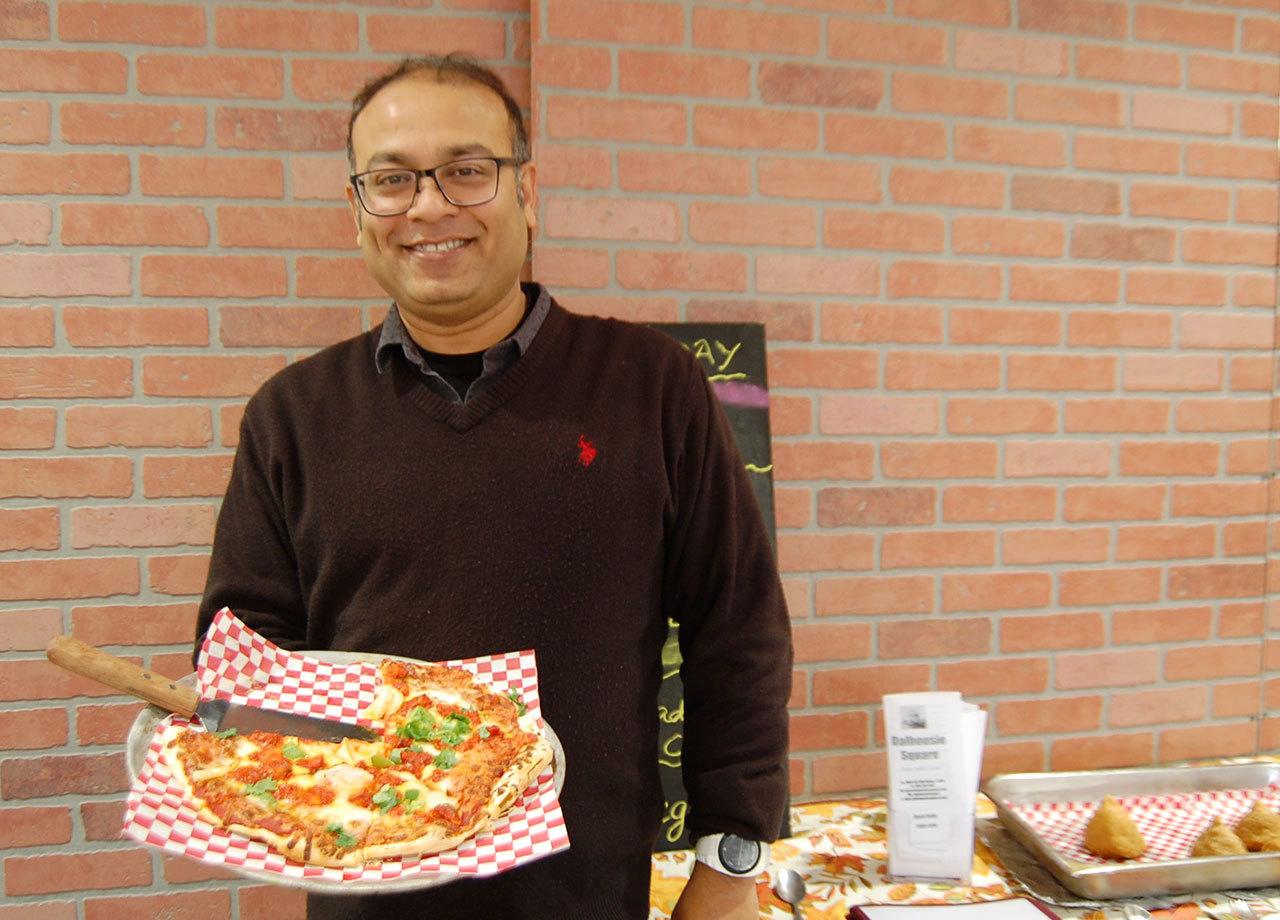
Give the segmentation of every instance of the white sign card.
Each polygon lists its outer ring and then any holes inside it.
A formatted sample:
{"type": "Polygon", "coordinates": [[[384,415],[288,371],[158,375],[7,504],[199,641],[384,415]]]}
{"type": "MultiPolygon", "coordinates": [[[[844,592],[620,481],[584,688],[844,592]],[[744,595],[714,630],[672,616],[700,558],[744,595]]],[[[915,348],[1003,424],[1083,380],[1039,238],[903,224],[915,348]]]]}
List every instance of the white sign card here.
{"type": "Polygon", "coordinates": [[[986,713],[954,692],[889,694],[882,698],[889,778],[888,817],[888,871],[893,877],[970,880],[974,834],[974,808],[980,772],[986,713]]]}

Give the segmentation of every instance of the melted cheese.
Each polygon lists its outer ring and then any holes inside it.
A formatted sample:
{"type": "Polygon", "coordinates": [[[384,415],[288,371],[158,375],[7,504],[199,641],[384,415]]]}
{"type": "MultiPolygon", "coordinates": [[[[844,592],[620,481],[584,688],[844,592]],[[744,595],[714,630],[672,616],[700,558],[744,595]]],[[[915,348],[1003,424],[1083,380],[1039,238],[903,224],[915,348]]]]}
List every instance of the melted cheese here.
{"type": "Polygon", "coordinates": [[[414,805],[414,811],[426,811],[438,805],[452,802],[450,796],[443,789],[435,789],[416,781],[397,788],[403,800],[405,790],[412,788],[419,790],[419,796],[414,805]]]}
{"type": "Polygon", "coordinates": [[[404,703],[404,696],[399,690],[389,684],[381,684],[376,688],[374,700],[364,712],[365,716],[372,719],[383,719],[397,712],[404,703]]]}
{"type": "Polygon", "coordinates": [[[331,755],[326,752],[326,760],[331,760],[341,763],[354,764],[368,759],[375,754],[382,753],[384,749],[382,743],[374,741],[367,742],[349,738],[345,738],[331,755]]]}
{"type": "MultiPolygon", "coordinates": [[[[373,777],[364,770],[340,764],[321,771],[313,776],[303,777],[289,781],[304,789],[323,782],[335,789],[336,797],[331,803],[316,807],[313,813],[326,825],[334,823],[341,824],[345,832],[359,838],[371,824],[383,816],[379,808],[356,805],[349,798],[364,787],[373,777]]],[[[414,788],[419,792],[413,807],[413,812],[425,812],[438,805],[452,802],[447,790],[433,787],[410,774],[390,770],[402,780],[394,786],[403,805],[406,791],[414,788]]]]}
{"type": "Polygon", "coordinates": [[[442,704],[448,706],[455,706],[464,709],[471,708],[471,701],[466,697],[459,693],[447,689],[439,688],[432,688],[428,694],[432,700],[437,706],[442,704]]]}
{"type": "Polygon", "coordinates": [[[203,782],[227,774],[237,766],[237,761],[227,758],[215,762],[206,767],[192,771],[189,777],[194,782],[203,782]]]}
{"type": "Polygon", "coordinates": [[[358,767],[345,763],[340,763],[319,771],[315,775],[316,780],[332,787],[337,792],[343,795],[348,795],[362,788],[373,779],[373,775],[358,767]]]}
{"type": "Polygon", "coordinates": [[[192,782],[204,782],[227,774],[250,759],[260,748],[247,738],[236,735],[233,754],[219,758],[203,767],[191,771],[190,778],[192,782]]]}

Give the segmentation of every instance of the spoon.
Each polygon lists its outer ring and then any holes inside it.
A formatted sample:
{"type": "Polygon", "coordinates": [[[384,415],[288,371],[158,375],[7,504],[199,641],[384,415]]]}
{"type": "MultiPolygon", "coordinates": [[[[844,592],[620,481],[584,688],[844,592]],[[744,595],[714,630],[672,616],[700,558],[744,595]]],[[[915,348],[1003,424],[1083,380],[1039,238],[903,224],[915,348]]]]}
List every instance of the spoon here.
{"type": "Polygon", "coordinates": [[[805,893],[806,887],[802,876],[794,870],[789,868],[782,868],[778,873],[774,886],[774,891],[781,900],[791,906],[793,918],[802,918],[804,915],[800,905],[805,893]]]}

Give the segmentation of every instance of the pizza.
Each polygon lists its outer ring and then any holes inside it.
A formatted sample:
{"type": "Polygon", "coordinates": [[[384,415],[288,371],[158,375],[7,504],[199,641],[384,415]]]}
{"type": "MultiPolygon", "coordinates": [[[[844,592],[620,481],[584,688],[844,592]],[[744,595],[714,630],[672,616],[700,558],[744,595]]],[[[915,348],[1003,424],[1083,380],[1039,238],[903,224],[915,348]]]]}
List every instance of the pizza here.
{"type": "Polygon", "coordinates": [[[443,852],[486,830],[519,801],[525,788],[551,763],[553,751],[517,694],[498,693],[461,668],[382,660],[374,702],[363,713],[381,734],[380,740],[327,742],[270,733],[205,732],[189,726],[163,746],[161,759],[206,822],[263,842],[288,858],[305,863],[336,867],[357,866],[392,858],[443,852]]]}

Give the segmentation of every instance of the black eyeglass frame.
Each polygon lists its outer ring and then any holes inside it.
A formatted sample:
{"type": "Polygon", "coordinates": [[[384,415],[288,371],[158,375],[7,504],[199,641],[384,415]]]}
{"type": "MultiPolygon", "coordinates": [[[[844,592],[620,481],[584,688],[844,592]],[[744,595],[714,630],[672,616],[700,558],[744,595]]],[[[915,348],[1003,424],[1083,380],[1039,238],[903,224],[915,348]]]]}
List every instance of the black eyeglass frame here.
{"type": "Polygon", "coordinates": [[[528,160],[520,160],[514,157],[490,157],[476,156],[458,158],[429,169],[415,169],[408,167],[384,167],[350,175],[349,181],[363,210],[372,216],[397,216],[405,213],[412,208],[421,189],[421,179],[430,176],[445,200],[456,207],[472,207],[485,204],[497,197],[500,186],[501,167],[508,165],[519,166],[528,160]],[[481,201],[463,204],[453,200],[445,190],[437,175],[438,171],[457,164],[472,161],[485,161],[494,163],[498,171],[495,181],[493,194],[481,201]],[[385,213],[373,212],[364,199],[364,180],[368,176],[378,172],[399,171],[415,174],[414,193],[405,208],[398,211],[385,213]]]}

